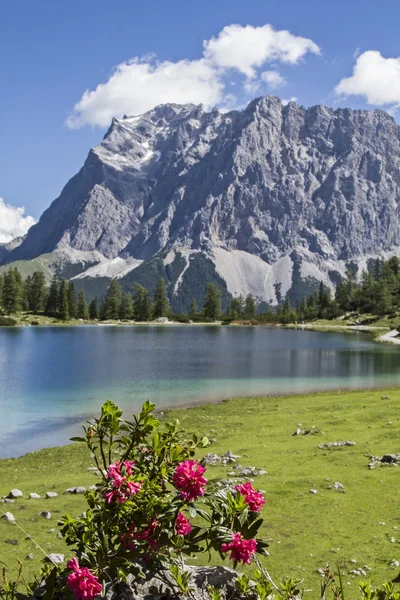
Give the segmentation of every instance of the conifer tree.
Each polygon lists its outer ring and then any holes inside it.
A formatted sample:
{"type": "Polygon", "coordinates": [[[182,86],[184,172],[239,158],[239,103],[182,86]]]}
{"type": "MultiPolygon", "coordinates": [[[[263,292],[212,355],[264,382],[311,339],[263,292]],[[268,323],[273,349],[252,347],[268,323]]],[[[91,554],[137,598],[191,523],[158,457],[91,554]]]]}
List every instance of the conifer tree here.
{"type": "Polygon", "coordinates": [[[116,279],[113,279],[110,284],[107,291],[106,297],[103,302],[101,314],[101,318],[106,320],[111,319],[119,319],[121,307],[122,299],[122,291],[121,287],[119,283],[116,279]]]}
{"type": "Polygon", "coordinates": [[[148,289],[144,287],[143,300],[143,320],[145,321],[149,321],[153,318],[152,314],[153,310],[150,293],[148,289]]]}
{"type": "Polygon", "coordinates": [[[59,308],[59,299],[58,284],[58,280],[56,275],[54,275],[50,286],[49,293],[47,299],[45,308],[45,312],[49,315],[53,316],[57,316],[59,308]]]}
{"type": "Polygon", "coordinates": [[[81,289],[78,294],[78,305],[77,310],[79,319],[88,320],[89,318],[89,309],[87,304],[85,290],[81,289]]]}
{"type": "Polygon", "coordinates": [[[78,317],[78,305],[76,293],[74,283],[70,280],[68,287],[68,298],[69,308],[70,318],[75,319],[78,317]]]}
{"type": "Polygon", "coordinates": [[[12,314],[17,312],[21,309],[20,296],[20,292],[19,281],[16,275],[16,269],[10,269],[5,273],[4,277],[2,289],[2,303],[4,310],[7,314],[12,314]]]}
{"type": "Polygon", "coordinates": [[[157,284],[154,296],[153,314],[153,318],[166,317],[170,315],[171,311],[168,298],[167,291],[164,279],[160,279],[157,284]]]}
{"type": "Polygon", "coordinates": [[[89,316],[91,320],[98,320],[99,316],[98,303],[97,297],[91,301],[89,308],[89,316]]]}
{"type": "Polygon", "coordinates": [[[47,293],[46,286],[46,281],[44,273],[37,271],[35,271],[32,276],[30,287],[28,300],[29,302],[29,310],[36,314],[44,311],[45,307],[46,297],[47,293]]]}
{"type": "Polygon", "coordinates": [[[209,283],[207,286],[207,290],[203,308],[204,316],[209,319],[213,321],[217,320],[220,316],[221,312],[221,293],[215,284],[209,283]]]}
{"type": "Polygon", "coordinates": [[[252,295],[248,294],[247,298],[246,296],[244,311],[244,315],[246,319],[251,320],[255,319],[257,310],[255,301],[252,295]]]}
{"type": "Polygon", "coordinates": [[[59,315],[61,319],[66,321],[70,319],[69,309],[68,296],[68,289],[67,282],[65,278],[63,278],[60,286],[59,293],[59,315]]]}
{"type": "Polygon", "coordinates": [[[190,319],[194,321],[195,320],[198,318],[198,310],[197,303],[195,298],[192,298],[189,314],[190,319]]]}
{"type": "Polygon", "coordinates": [[[133,306],[133,302],[132,297],[130,293],[124,293],[122,299],[121,307],[120,312],[120,318],[124,320],[131,320],[133,317],[133,313],[134,311],[133,306]]]}

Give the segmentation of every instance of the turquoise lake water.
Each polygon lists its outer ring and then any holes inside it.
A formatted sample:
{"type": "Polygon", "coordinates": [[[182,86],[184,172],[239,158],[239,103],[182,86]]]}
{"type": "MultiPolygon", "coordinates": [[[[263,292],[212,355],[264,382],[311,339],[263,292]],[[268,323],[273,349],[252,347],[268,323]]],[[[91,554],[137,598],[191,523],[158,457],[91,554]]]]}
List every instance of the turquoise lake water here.
{"type": "Polygon", "coordinates": [[[374,343],[366,334],[331,333],[251,327],[177,326],[94,327],[69,328],[0,328],[0,457],[15,456],[43,447],[67,443],[70,436],[79,434],[81,423],[98,411],[102,401],[111,398],[129,413],[136,411],[144,400],[149,399],[161,407],[216,400],[236,396],[245,396],[304,391],[400,385],[400,347],[374,343]]]}

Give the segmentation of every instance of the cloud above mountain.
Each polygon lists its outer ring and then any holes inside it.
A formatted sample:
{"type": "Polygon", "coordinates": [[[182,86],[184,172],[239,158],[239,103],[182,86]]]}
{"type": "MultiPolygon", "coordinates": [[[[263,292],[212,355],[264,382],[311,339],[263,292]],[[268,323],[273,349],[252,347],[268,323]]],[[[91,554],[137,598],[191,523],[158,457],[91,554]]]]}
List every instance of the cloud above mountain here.
{"type": "Polygon", "coordinates": [[[352,96],[350,95],[362,96],[368,104],[376,106],[382,106],[396,108],[400,106],[400,58],[384,58],[379,51],[371,50],[363,53],[357,56],[352,75],[349,77],[342,79],[335,89],[336,94],[343,96],[352,96]]]}
{"type": "Polygon", "coordinates": [[[0,243],[6,243],[17,237],[25,235],[31,226],[35,224],[36,220],[30,216],[25,216],[25,207],[15,207],[5,203],[3,199],[0,196],[0,243]]]}
{"type": "Polygon", "coordinates": [[[203,42],[203,55],[196,60],[159,61],[153,56],[135,57],[118,65],[107,81],[98,85],[94,90],[86,90],[66,121],[69,128],[78,128],[86,125],[107,127],[113,117],[120,117],[125,114],[136,115],[151,109],[157,104],[172,102],[179,103],[202,103],[207,110],[216,105],[222,107],[233,105],[237,94],[232,95],[230,84],[231,75],[235,74],[240,77],[239,95],[264,86],[268,89],[275,89],[285,84],[285,79],[275,67],[280,64],[296,65],[309,53],[317,55],[321,52],[317,44],[310,39],[295,35],[285,30],[277,31],[270,24],[258,27],[235,25],[226,26],[217,36],[203,42]],[[261,72],[264,66],[273,63],[273,70],[261,72]]]}

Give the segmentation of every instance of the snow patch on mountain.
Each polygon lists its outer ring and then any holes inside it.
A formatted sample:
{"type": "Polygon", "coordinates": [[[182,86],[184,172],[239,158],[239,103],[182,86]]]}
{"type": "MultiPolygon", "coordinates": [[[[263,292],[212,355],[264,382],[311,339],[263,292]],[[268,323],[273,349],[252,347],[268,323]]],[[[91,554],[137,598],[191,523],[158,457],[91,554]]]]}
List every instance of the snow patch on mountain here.
{"type": "Polygon", "coordinates": [[[111,279],[124,277],[128,273],[139,266],[144,261],[130,257],[126,259],[118,257],[111,260],[103,259],[101,263],[90,268],[76,276],[72,279],[78,279],[102,277],[109,278],[111,279]]]}
{"type": "Polygon", "coordinates": [[[289,256],[283,257],[271,265],[270,265],[257,256],[244,251],[236,250],[228,251],[221,248],[215,248],[212,253],[214,264],[219,275],[225,280],[229,292],[234,296],[245,296],[250,293],[256,298],[260,300],[264,300],[271,304],[277,304],[275,284],[281,284],[281,293],[284,297],[291,286],[293,263],[289,256]]]}

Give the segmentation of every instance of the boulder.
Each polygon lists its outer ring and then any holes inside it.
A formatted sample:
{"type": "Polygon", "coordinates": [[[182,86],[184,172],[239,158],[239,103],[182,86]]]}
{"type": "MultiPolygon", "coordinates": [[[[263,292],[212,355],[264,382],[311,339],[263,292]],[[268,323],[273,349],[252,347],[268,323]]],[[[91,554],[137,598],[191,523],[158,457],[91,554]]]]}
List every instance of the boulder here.
{"type": "Polygon", "coordinates": [[[12,513],[8,512],[7,512],[1,517],[8,522],[13,522],[13,524],[16,520],[12,513]]]}
{"type": "Polygon", "coordinates": [[[35,493],[30,493],[29,498],[32,499],[39,499],[42,497],[39,494],[34,492],[35,493]]]}
{"type": "Polygon", "coordinates": [[[16,489],[13,489],[9,492],[8,497],[9,499],[13,499],[18,498],[23,496],[23,494],[21,490],[14,488],[16,489]]]}

